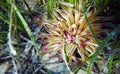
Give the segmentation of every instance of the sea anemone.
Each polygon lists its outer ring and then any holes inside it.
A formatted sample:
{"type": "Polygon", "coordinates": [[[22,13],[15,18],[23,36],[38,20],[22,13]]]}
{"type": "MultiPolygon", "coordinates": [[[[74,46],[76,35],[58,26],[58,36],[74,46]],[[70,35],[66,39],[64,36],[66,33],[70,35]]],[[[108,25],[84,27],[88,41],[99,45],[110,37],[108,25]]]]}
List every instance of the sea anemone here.
{"type": "MultiPolygon", "coordinates": [[[[79,58],[83,61],[85,61],[87,57],[97,49],[98,45],[88,25],[87,26],[88,22],[86,19],[81,6],[81,2],[77,5],[73,6],[70,4],[66,3],[61,3],[60,2],[61,6],[60,8],[55,8],[53,13],[54,15],[54,19],[50,20],[49,19],[45,20],[44,21],[45,27],[47,32],[40,35],[40,37],[44,38],[42,49],[42,53],[54,52],[60,54],[62,57],[63,55],[63,51],[64,44],[66,47],[66,54],[69,58],[69,61],[70,63],[77,58],[79,58]]],[[[103,20],[103,19],[104,18],[100,17],[95,16],[100,12],[99,8],[97,11],[94,7],[88,7],[85,11],[85,13],[93,30],[97,36],[102,30],[101,31],[101,27],[100,22],[97,22],[103,20]]]]}

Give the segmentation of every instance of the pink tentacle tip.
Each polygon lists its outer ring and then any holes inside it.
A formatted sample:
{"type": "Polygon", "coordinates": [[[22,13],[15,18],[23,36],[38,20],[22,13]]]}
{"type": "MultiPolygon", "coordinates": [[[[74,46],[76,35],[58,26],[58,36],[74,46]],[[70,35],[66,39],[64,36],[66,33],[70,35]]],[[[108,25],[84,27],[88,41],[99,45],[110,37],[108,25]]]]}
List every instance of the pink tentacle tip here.
{"type": "Polygon", "coordinates": [[[73,67],[74,66],[73,62],[69,64],[71,65],[69,66],[73,67]]]}
{"type": "Polygon", "coordinates": [[[85,46],[82,44],[80,44],[80,46],[85,46]]]}
{"type": "Polygon", "coordinates": [[[68,38],[66,39],[71,40],[71,37],[68,33],[67,36],[68,38]]]}
{"type": "Polygon", "coordinates": [[[58,61],[62,61],[62,58],[58,57],[57,56],[58,61]]]}
{"type": "Polygon", "coordinates": [[[81,28],[80,31],[83,31],[83,28],[81,28]]]}
{"type": "Polygon", "coordinates": [[[85,32],[88,34],[90,34],[90,31],[85,32]]]}
{"type": "Polygon", "coordinates": [[[61,22],[61,19],[58,19],[58,22],[61,22]]]}
{"type": "Polygon", "coordinates": [[[50,38],[50,35],[47,35],[47,38],[50,38]]]}
{"type": "Polygon", "coordinates": [[[72,34],[72,31],[70,30],[67,31],[69,32],[67,33],[72,34]]]}
{"type": "Polygon", "coordinates": [[[60,27],[61,30],[64,30],[62,29],[64,28],[60,27]]]}
{"type": "Polygon", "coordinates": [[[41,43],[42,41],[42,43],[46,41],[44,40],[40,40],[41,43]]]}
{"type": "Polygon", "coordinates": [[[51,56],[48,56],[49,59],[51,59],[51,56]]]}
{"type": "Polygon", "coordinates": [[[66,12],[63,13],[66,15],[68,15],[68,13],[66,12]]]}
{"type": "Polygon", "coordinates": [[[45,46],[48,46],[48,43],[46,43],[45,46]]]}
{"type": "Polygon", "coordinates": [[[61,50],[57,50],[57,53],[60,54],[61,54],[61,50]]]}
{"type": "Polygon", "coordinates": [[[82,61],[82,65],[86,65],[88,64],[84,61],[82,61]]]}
{"type": "Polygon", "coordinates": [[[104,58],[105,61],[108,61],[108,58],[104,58]]]}
{"type": "Polygon", "coordinates": [[[84,42],[88,42],[90,40],[87,39],[85,40],[84,41],[84,42]]]}
{"type": "Polygon", "coordinates": [[[70,37],[72,38],[70,39],[75,40],[75,37],[73,36],[70,37]]]}
{"type": "Polygon", "coordinates": [[[77,64],[79,61],[79,59],[78,58],[75,59],[76,61],[77,64]]]}
{"type": "Polygon", "coordinates": [[[76,63],[79,67],[80,65],[80,63],[78,58],[76,58],[76,63]]]}
{"type": "Polygon", "coordinates": [[[68,39],[68,36],[64,35],[65,38],[68,39]]]}
{"type": "Polygon", "coordinates": [[[66,43],[66,46],[68,46],[68,43],[66,43]]]}
{"type": "Polygon", "coordinates": [[[60,42],[56,43],[59,45],[62,43],[60,42]]]}
{"type": "Polygon", "coordinates": [[[55,29],[57,26],[57,24],[53,24],[54,26],[55,29]]]}
{"type": "Polygon", "coordinates": [[[76,35],[80,36],[80,32],[79,34],[76,35]]]}
{"type": "Polygon", "coordinates": [[[50,30],[50,28],[47,28],[47,30],[50,30]]]}
{"type": "Polygon", "coordinates": [[[46,47],[42,50],[47,51],[47,48],[46,47]]]}
{"type": "Polygon", "coordinates": [[[68,32],[72,32],[72,30],[68,30],[68,32]]]}

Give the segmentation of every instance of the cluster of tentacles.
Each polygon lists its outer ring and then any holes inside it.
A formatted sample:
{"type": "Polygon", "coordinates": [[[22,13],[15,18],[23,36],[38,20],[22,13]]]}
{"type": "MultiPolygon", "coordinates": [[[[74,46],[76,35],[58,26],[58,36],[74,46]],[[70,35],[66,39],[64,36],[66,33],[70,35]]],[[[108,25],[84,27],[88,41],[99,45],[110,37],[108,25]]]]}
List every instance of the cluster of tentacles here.
{"type": "MultiPolygon", "coordinates": [[[[44,33],[39,36],[43,38],[44,38],[44,45],[43,45],[41,50],[46,53],[49,52],[54,52],[60,54],[62,56],[63,56],[62,51],[65,44],[66,46],[66,53],[70,60],[69,61],[69,62],[73,62],[71,61],[76,59],[76,56],[76,55],[80,55],[77,58],[79,58],[83,61],[85,61],[86,58],[97,49],[98,45],[95,40],[91,31],[88,25],[88,21],[87,21],[80,5],[76,5],[75,7],[65,5],[61,5],[61,8],[55,8],[54,11],[54,19],[52,20],[43,20],[46,22],[44,22],[46,29],[48,33],[44,33]]],[[[85,11],[87,18],[88,19],[91,26],[96,35],[100,33],[100,32],[104,30],[101,30],[101,23],[97,21],[105,20],[103,19],[105,18],[96,16],[100,11],[100,9],[96,10],[95,8],[88,7],[85,11]]],[[[81,4],[80,2],[79,4],[81,4]]]]}

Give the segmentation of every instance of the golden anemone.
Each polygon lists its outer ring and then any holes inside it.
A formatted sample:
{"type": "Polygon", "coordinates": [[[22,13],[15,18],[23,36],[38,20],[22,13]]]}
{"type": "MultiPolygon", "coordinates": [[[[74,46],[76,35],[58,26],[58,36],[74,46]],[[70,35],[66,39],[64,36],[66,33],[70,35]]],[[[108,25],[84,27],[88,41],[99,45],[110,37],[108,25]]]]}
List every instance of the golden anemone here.
{"type": "MultiPolygon", "coordinates": [[[[69,58],[69,62],[71,62],[76,59],[76,55],[78,56],[79,55],[77,58],[81,58],[82,61],[85,61],[86,58],[97,49],[98,45],[95,40],[88,25],[87,26],[88,22],[86,20],[85,15],[84,15],[81,7],[80,4],[75,6],[76,7],[72,7],[72,5],[68,5],[68,6],[63,3],[64,4],[60,3],[62,4],[61,8],[55,8],[53,13],[54,15],[54,19],[52,20],[48,20],[48,19],[44,22],[47,33],[44,33],[39,36],[44,38],[44,45],[42,47],[42,51],[46,53],[49,52],[55,52],[61,54],[64,46],[65,44],[66,46],[66,53],[69,58]]],[[[95,34],[97,34],[101,32],[101,28],[100,23],[98,23],[96,22],[101,20],[101,17],[97,17],[96,15],[101,11],[94,8],[88,7],[88,9],[84,10],[87,12],[85,12],[88,19],[93,30],[94,30],[95,34]]],[[[62,54],[60,55],[63,56],[62,54]]]]}

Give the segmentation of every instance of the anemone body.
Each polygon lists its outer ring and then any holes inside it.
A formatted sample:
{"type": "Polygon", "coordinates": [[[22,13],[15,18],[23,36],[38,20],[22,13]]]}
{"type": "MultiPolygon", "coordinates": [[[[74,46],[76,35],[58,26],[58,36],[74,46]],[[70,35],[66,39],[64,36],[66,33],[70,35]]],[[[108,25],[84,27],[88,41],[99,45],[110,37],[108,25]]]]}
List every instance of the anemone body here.
{"type": "MultiPolygon", "coordinates": [[[[88,25],[87,26],[88,22],[86,20],[84,15],[82,11],[82,7],[81,9],[80,6],[73,7],[67,6],[63,5],[65,6],[61,6],[61,8],[56,8],[54,11],[54,19],[52,20],[46,20],[45,23],[47,29],[46,29],[48,33],[40,34],[45,38],[44,42],[45,44],[42,48],[43,52],[54,52],[58,53],[62,55],[61,53],[63,49],[63,46],[66,45],[66,53],[70,60],[70,63],[73,60],[75,60],[76,56],[80,56],[78,57],[83,61],[85,61],[86,58],[97,49],[98,45],[95,40],[88,25]]],[[[99,10],[97,11],[94,9],[90,9],[88,8],[85,13],[91,25],[91,26],[95,33],[96,34],[100,33],[100,25],[97,23],[96,22],[102,19],[96,16],[98,14],[99,10]]]]}

